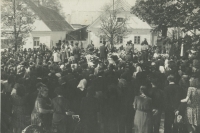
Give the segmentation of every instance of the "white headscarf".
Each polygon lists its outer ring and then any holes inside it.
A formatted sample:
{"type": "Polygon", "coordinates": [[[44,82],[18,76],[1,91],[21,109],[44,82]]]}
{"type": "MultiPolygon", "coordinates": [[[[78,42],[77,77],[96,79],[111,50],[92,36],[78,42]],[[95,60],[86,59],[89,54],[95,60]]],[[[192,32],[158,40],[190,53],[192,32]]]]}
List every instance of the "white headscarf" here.
{"type": "Polygon", "coordinates": [[[165,69],[164,66],[159,66],[159,70],[161,73],[165,73],[165,69]]]}
{"type": "Polygon", "coordinates": [[[82,79],[79,83],[77,87],[78,88],[82,91],[84,91],[85,88],[87,84],[87,80],[86,79],[82,79]]]}
{"type": "Polygon", "coordinates": [[[137,73],[142,72],[142,70],[140,66],[137,66],[136,68],[136,72],[134,72],[132,77],[135,78],[136,78],[137,73]]]}

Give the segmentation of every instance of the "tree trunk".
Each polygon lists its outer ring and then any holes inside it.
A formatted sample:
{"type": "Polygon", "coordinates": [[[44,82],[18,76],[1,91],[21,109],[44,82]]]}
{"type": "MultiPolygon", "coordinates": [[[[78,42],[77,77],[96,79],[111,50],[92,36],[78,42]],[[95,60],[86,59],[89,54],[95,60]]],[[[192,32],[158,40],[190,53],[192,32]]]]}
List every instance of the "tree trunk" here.
{"type": "Polygon", "coordinates": [[[166,37],[167,35],[168,27],[164,25],[162,27],[162,37],[166,37]]]}
{"type": "Polygon", "coordinates": [[[17,51],[17,41],[16,28],[16,13],[15,0],[13,1],[13,5],[14,19],[14,43],[15,51],[17,51]]]}
{"type": "Polygon", "coordinates": [[[112,46],[113,44],[113,35],[111,33],[110,42],[112,46]]]}
{"type": "Polygon", "coordinates": [[[14,45],[15,50],[16,52],[18,48],[17,47],[17,38],[15,34],[14,45]]]}

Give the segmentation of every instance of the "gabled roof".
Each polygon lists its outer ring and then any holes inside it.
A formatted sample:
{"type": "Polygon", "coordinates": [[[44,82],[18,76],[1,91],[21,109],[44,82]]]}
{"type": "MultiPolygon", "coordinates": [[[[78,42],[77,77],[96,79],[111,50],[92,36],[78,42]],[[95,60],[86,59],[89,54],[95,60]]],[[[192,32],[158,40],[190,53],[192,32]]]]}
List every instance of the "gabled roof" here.
{"type": "MultiPolygon", "coordinates": [[[[131,5],[127,2],[125,1],[127,0],[115,0],[114,3],[114,10],[119,9],[123,9],[125,11],[130,11],[131,7],[131,5]]],[[[113,10],[113,2],[112,4],[109,9],[109,10],[113,10]]]]}
{"type": "Polygon", "coordinates": [[[102,11],[72,11],[71,15],[70,16],[70,20],[68,22],[71,24],[76,24],[87,25],[91,24],[94,20],[96,20],[97,17],[101,15],[102,11]]]}
{"type": "Polygon", "coordinates": [[[29,0],[24,0],[25,2],[40,19],[49,27],[51,31],[70,31],[74,30],[72,26],[58,13],[52,9],[42,6],[37,6],[32,2],[29,0]]]}
{"type": "Polygon", "coordinates": [[[132,29],[138,29],[149,30],[153,28],[147,23],[148,22],[143,21],[134,15],[132,14],[127,22],[127,28],[132,29]]]}
{"type": "MultiPolygon", "coordinates": [[[[131,5],[127,2],[125,1],[127,0],[115,0],[114,3],[114,10],[118,10],[124,12],[129,12],[130,14],[131,5]]],[[[113,2],[108,9],[105,11],[101,13],[103,14],[99,15],[99,16],[95,21],[88,26],[88,29],[92,27],[92,25],[93,25],[99,21],[100,21],[100,19],[102,15],[106,15],[107,14],[106,11],[111,10],[113,10],[113,2]]]]}

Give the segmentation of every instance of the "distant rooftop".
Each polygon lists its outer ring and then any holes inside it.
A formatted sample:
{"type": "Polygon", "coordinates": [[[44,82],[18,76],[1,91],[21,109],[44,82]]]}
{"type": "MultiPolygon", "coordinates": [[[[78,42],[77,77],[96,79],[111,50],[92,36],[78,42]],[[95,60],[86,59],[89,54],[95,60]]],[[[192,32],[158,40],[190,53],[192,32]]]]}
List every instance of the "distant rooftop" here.
{"type": "Polygon", "coordinates": [[[73,27],[58,13],[54,10],[43,6],[41,5],[38,6],[34,4],[34,3],[29,0],[24,0],[26,3],[40,19],[53,31],[72,31],[73,29],[73,27]]]}
{"type": "MultiPolygon", "coordinates": [[[[125,0],[115,0],[114,3],[114,10],[117,9],[123,9],[125,11],[130,11],[130,10],[132,6],[125,0]]],[[[110,10],[113,10],[113,2],[110,6],[110,10]]]]}
{"type": "MultiPolygon", "coordinates": [[[[73,25],[76,24],[85,25],[89,25],[93,23],[103,12],[104,11],[72,11],[71,15],[69,15],[67,19],[69,23],[73,25]]],[[[127,2],[125,1],[127,0],[115,0],[114,3],[114,9],[123,9],[125,11],[130,11],[131,7],[131,5],[127,2]]],[[[109,10],[113,10],[113,3],[111,3],[109,9],[109,10]]]]}
{"type": "Polygon", "coordinates": [[[76,24],[85,25],[89,25],[95,20],[99,17],[102,12],[100,11],[72,11],[71,15],[69,15],[67,19],[70,24],[76,24]]]}

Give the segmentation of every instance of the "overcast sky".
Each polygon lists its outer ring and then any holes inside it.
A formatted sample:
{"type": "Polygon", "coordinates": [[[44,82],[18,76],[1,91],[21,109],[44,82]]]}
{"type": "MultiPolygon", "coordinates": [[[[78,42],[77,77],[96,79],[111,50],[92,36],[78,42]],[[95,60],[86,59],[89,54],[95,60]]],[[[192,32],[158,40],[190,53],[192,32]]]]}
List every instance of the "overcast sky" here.
{"type": "MultiPolygon", "coordinates": [[[[60,0],[61,3],[63,7],[63,9],[66,14],[66,15],[71,13],[72,10],[87,11],[97,11],[101,10],[101,9],[106,3],[110,3],[114,1],[112,0],[60,0]]],[[[123,0],[129,3],[130,5],[134,5],[136,0],[123,0]]]]}

